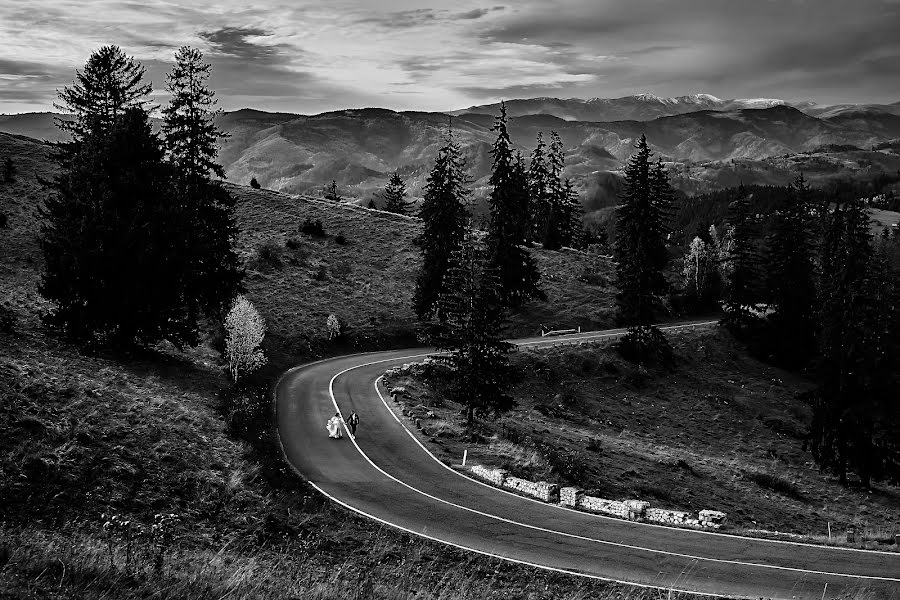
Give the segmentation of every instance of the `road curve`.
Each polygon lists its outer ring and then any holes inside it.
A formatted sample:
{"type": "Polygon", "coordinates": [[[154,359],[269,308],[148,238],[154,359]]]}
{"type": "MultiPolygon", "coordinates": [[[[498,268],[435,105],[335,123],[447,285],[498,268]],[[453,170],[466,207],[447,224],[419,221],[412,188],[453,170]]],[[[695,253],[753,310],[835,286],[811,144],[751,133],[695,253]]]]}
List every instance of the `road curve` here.
{"type": "MultiPolygon", "coordinates": [[[[869,590],[871,598],[900,599],[900,554],[771,541],[637,523],[579,512],[514,495],[464,477],[438,462],[396,418],[379,393],[376,382],[387,368],[424,357],[429,349],[414,349],[343,356],[297,367],[284,374],[276,388],[277,427],[285,456],[294,469],[330,499],[360,514],[414,534],[468,550],[560,572],[651,587],[748,598],[821,599],[869,590]],[[361,426],[356,439],[329,440],[324,424],[336,411],[359,413],[361,426]]],[[[519,346],[536,346],[617,337],[623,329],[558,337],[517,340],[519,346]]],[[[693,327],[709,323],[691,323],[668,328],[693,327]]]]}

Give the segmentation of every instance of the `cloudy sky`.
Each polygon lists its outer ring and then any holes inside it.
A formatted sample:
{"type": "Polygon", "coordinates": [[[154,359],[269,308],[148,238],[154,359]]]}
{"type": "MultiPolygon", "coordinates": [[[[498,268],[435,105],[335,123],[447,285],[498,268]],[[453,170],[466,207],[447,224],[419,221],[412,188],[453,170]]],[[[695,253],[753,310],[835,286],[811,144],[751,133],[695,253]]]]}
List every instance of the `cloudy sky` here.
{"type": "Polygon", "coordinates": [[[103,44],[117,44],[144,64],[159,94],[175,48],[186,44],[201,48],[213,66],[212,85],[226,111],[243,107],[306,113],[350,107],[375,106],[397,109],[446,110],[517,97],[617,97],[646,91],[664,96],[706,92],[723,98],[762,97],[822,102],[900,102],[900,0],[480,0],[436,3],[428,0],[332,0],[306,3],[302,0],[130,1],[100,0],[2,0],[0,14],[0,113],[51,110],[57,88],[67,85],[92,51],[103,44]]]}

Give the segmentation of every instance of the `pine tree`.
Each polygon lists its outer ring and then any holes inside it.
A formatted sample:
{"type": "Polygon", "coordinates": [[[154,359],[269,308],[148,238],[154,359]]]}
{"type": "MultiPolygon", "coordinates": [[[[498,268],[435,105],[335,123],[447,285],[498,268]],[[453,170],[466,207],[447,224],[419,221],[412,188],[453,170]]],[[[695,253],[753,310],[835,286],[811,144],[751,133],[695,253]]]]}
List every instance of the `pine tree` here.
{"type": "Polygon", "coordinates": [[[564,245],[578,248],[583,246],[582,240],[584,232],[583,221],[583,208],[579,199],[579,195],[571,180],[566,178],[563,184],[563,195],[566,220],[566,228],[564,238],[564,245]]]}
{"type": "Polygon", "coordinates": [[[547,155],[547,202],[546,222],[542,241],[545,249],[557,250],[564,245],[569,237],[570,219],[568,208],[569,200],[566,196],[562,175],[564,167],[564,153],[561,139],[557,132],[552,131],[549,151],[547,155]]]}
{"type": "Polygon", "coordinates": [[[167,157],[174,169],[177,195],[182,212],[181,230],[177,240],[183,258],[179,284],[184,294],[189,320],[196,323],[201,314],[215,314],[223,309],[223,299],[233,297],[240,281],[239,259],[234,249],[237,227],[234,213],[235,201],[225,188],[211,176],[225,177],[224,168],[216,162],[219,141],[227,137],[213,121],[217,115],[215,95],[207,86],[211,66],[205,62],[199,50],[184,46],[176,52],[174,65],[167,79],[167,89],[171,95],[170,103],[163,110],[163,130],[167,157]]]}
{"type": "Polygon", "coordinates": [[[208,86],[211,66],[203,61],[203,54],[197,49],[183,45],[175,54],[175,63],[167,78],[167,90],[171,96],[169,103],[163,110],[163,130],[165,143],[170,159],[177,165],[181,179],[188,185],[209,182],[210,174],[225,178],[223,166],[216,162],[219,142],[229,137],[213,121],[222,112],[215,108],[216,103],[215,94],[208,86]]]}
{"type": "Polygon", "coordinates": [[[900,483],[900,403],[897,396],[897,390],[900,385],[900,264],[897,260],[897,239],[892,240],[886,235],[876,243],[870,265],[865,295],[867,302],[865,357],[864,368],[866,375],[868,396],[872,417],[871,447],[873,451],[862,457],[868,460],[868,466],[858,470],[864,484],[868,485],[867,475],[875,479],[900,483]]]}
{"type": "Polygon", "coordinates": [[[491,266],[488,252],[478,244],[473,235],[468,234],[460,247],[454,250],[446,276],[446,283],[439,299],[440,313],[445,317],[435,344],[449,354],[439,357],[452,367],[453,375],[449,389],[449,396],[466,407],[467,422],[471,425],[476,417],[495,416],[512,408],[515,404],[509,392],[512,380],[508,360],[511,345],[501,340],[500,334],[504,317],[499,278],[495,269],[491,266]]]}
{"type": "Polygon", "coordinates": [[[752,211],[749,196],[744,187],[740,185],[735,199],[729,207],[729,224],[731,228],[731,248],[728,258],[730,265],[730,276],[724,283],[724,301],[725,315],[721,322],[739,331],[744,331],[757,321],[752,309],[758,304],[760,280],[759,261],[757,250],[758,228],[755,216],[752,211]]]}
{"type": "Polygon", "coordinates": [[[342,200],[337,187],[336,180],[332,180],[330,184],[326,185],[324,189],[324,198],[329,200],[338,201],[342,200]]]}
{"type": "Polygon", "coordinates": [[[407,193],[405,183],[396,170],[391,176],[382,194],[384,201],[384,210],[390,212],[403,215],[409,214],[410,210],[410,204],[406,199],[407,193]]]}
{"type": "Polygon", "coordinates": [[[148,96],[152,88],[149,83],[143,83],[144,67],[128,56],[116,45],[103,46],[92,54],[81,71],[77,71],[74,85],[63,89],[59,94],[59,103],[54,107],[75,118],[71,120],[57,119],[57,126],[72,137],[71,143],[62,145],[64,152],[75,152],[79,143],[93,131],[108,131],[122,113],[131,108],[145,109],[149,103],[148,96]]]}
{"type": "Polygon", "coordinates": [[[259,189],[262,187],[261,186],[258,181],[255,177],[252,177],[250,183],[251,188],[255,189],[259,189]]]}
{"type": "Polygon", "coordinates": [[[443,282],[452,254],[462,243],[468,218],[467,206],[470,193],[460,148],[453,138],[451,129],[448,133],[445,144],[439,151],[425,185],[423,201],[419,213],[424,223],[423,233],[417,240],[423,252],[423,261],[421,270],[417,277],[413,301],[414,309],[420,321],[427,321],[435,315],[438,299],[443,289],[443,282]]]}
{"type": "Polygon", "coordinates": [[[668,345],[660,331],[653,324],[657,315],[662,309],[662,298],[669,288],[663,273],[668,257],[665,241],[668,231],[668,216],[670,211],[671,193],[664,172],[660,173],[660,163],[654,165],[651,160],[653,155],[643,134],[635,147],[636,151],[629,160],[624,173],[625,183],[617,213],[615,249],[616,264],[617,298],[620,319],[630,329],[622,341],[622,349],[632,357],[639,360],[668,355],[668,345]]]}
{"type": "Polygon", "coordinates": [[[527,222],[523,217],[529,212],[527,175],[521,155],[514,154],[508,132],[505,104],[501,103],[501,111],[492,130],[497,132],[497,138],[491,150],[493,158],[492,174],[489,182],[492,188],[489,200],[491,218],[489,228],[489,244],[492,255],[492,263],[500,278],[500,293],[505,306],[520,307],[528,298],[543,297],[538,287],[539,275],[536,264],[530,254],[523,246],[526,236],[527,222]]]}
{"type": "Polygon", "coordinates": [[[885,342],[879,334],[882,329],[877,323],[878,311],[872,309],[873,278],[871,239],[868,214],[862,201],[855,198],[843,205],[839,203],[830,216],[824,248],[821,290],[820,330],[819,387],[813,402],[813,418],[810,430],[811,451],[817,462],[839,476],[842,482],[846,481],[848,470],[855,470],[867,485],[873,470],[874,449],[872,440],[874,409],[870,378],[873,374],[873,350],[881,350],[885,342]]]}
{"type": "Polygon", "coordinates": [[[179,287],[174,285],[181,264],[177,234],[181,217],[173,194],[171,170],[164,164],[162,143],[151,131],[147,113],[137,106],[122,111],[109,128],[88,130],[54,182],[55,194],[45,202],[40,240],[45,265],[38,291],[56,305],[48,320],[75,339],[86,341],[109,341],[117,343],[153,342],[166,337],[175,343],[195,342],[195,330],[185,318],[186,309],[179,287]]]}
{"type": "Polygon", "coordinates": [[[548,168],[546,156],[546,145],[543,140],[543,135],[539,131],[536,141],[536,145],[531,154],[527,177],[528,181],[529,203],[529,218],[530,224],[526,241],[538,240],[543,241],[546,236],[547,223],[550,215],[550,192],[548,168]]]}
{"type": "Polygon", "coordinates": [[[770,304],[774,306],[775,312],[770,318],[770,331],[771,345],[778,355],[781,362],[793,366],[802,366],[813,354],[815,347],[815,317],[816,301],[814,267],[814,255],[815,251],[809,214],[811,209],[810,189],[802,174],[791,184],[789,203],[775,215],[769,240],[768,269],[767,273],[770,304]]]}

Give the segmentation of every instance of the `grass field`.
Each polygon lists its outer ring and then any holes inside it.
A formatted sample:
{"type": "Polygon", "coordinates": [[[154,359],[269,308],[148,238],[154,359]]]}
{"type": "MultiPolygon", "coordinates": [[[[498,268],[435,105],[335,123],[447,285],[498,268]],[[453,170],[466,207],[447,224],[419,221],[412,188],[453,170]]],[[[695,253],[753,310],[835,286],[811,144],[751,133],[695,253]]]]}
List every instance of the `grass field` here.
{"type": "Polygon", "coordinates": [[[814,386],[809,380],[754,360],[726,332],[715,329],[670,334],[678,359],[674,368],[642,368],[622,360],[608,343],[522,351],[513,355],[512,363],[516,371],[514,394],[518,407],[498,421],[481,424],[475,436],[466,435],[459,407],[443,396],[439,379],[430,382],[410,377],[392,378],[387,384],[408,389],[405,405],[421,422],[432,450],[445,462],[458,465],[465,448],[471,462],[502,467],[523,478],[576,485],[604,498],[649,500],[654,506],[686,510],[714,509],[727,512],[731,531],[765,530],[797,534],[820,540],[827,535],[829,521],[835,538],[842,539],[849,524],[871,539],[892,542],[900,529],[900,487],[876,484],[869,490],[842,487],[835,478],[820,472],[802,446],[811,412],[800,395],[814,386]]]}

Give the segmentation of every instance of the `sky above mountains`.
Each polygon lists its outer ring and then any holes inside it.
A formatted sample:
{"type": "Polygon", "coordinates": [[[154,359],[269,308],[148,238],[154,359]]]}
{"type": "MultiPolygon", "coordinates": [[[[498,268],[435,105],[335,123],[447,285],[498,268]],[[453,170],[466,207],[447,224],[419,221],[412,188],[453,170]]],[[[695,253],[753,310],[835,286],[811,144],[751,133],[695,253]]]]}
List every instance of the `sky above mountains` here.
{"type": "Polygon", "coordinates": [[[900,91],[900,0],[556,0],[435,2],[406,0],[304,2],[300,0],[215,1],[5,0],[0,4],[0,113],[52,110],[57,88],[68,85],[93,50],[105,44],[117,44],[143,63],[162,102],[164,78],[176,49],[185,44],[200,48],[213,65],[212,85],[226,111],[244,107],[309,114],[348,107],[378,106],[400,110],[447,110],[504,99],[541,96],[572,97],[618,97],[647,91],[666,97],[703,91],[721,97],[774,97],[792,101],[813,100],[822,104],[846,102],[897,102],[900,91]]]}

